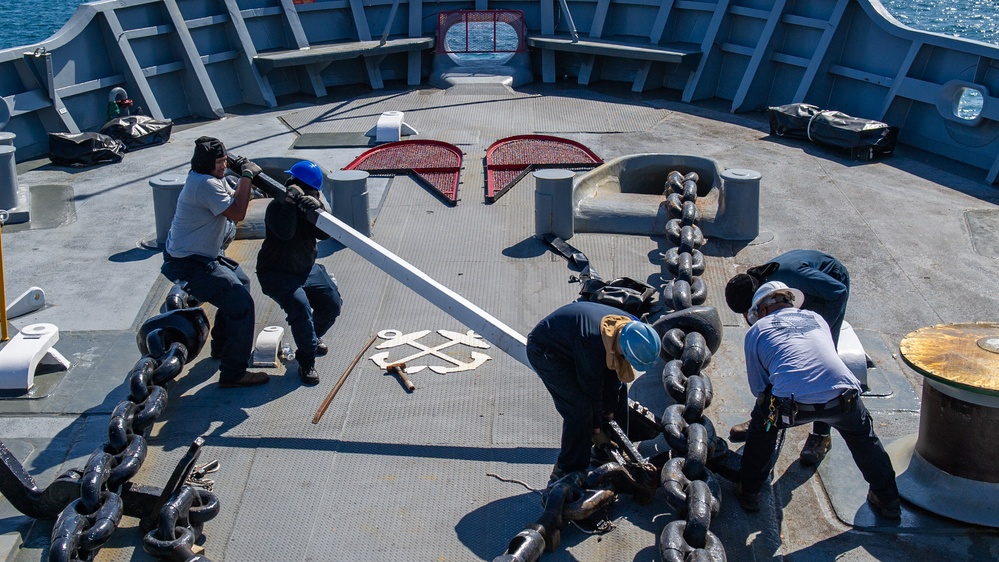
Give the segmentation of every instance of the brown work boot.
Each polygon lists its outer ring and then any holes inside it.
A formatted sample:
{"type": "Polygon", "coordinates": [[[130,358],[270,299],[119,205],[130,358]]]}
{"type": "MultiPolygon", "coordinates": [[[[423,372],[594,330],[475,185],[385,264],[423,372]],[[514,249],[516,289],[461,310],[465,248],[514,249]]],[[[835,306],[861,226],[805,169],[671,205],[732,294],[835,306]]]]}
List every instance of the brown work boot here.
{"type": "Polygon", "coordinates": [[[869,490],[867,500],[872,511],[877,515],[886,519],[899,520],[901,519],[900,499],[897,497],[891,500],[882,500],[871,490],[869,490]]]}
{"type": "Polygon", "coordinates": [[[807,466],[814,466],[821,462],[831,448],[831,435],[820,435],[813,433],[809,434],[799,456],[801,464],[807,466]]]}
{"type": "Polygon", "coordinates": [[[241,376],[233,380],[219,380],[219,388],[232,388],[258,386],[269,382],[269,377],[266,373],[258,372],[245,371],[241,376]]]}
{"type": "Polygon", "coordinates": [[[750,422],[749,420],[746,421],[730,428],[729,439],[732,442],[745,442],[747,437],[748,429],[750,422]]]}

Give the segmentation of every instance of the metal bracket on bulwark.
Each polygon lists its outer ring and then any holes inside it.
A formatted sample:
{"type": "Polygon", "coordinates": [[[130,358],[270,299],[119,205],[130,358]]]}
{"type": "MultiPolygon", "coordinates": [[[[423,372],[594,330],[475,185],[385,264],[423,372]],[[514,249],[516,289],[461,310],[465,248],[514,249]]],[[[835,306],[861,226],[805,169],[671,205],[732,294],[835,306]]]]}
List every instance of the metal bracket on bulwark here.
{"type": "Polygon", "coordinates": [[[475,351],[470,352],[471,360],[466,362],[443,351],[459,344],[479,349],[487,349],[491,346],[480,338],[472,329],[464,333],[445,330],[437,330],[438,334],[448,340],[432,347],[418,341],[430,334],[431,330],[422,330],[406,334],[398,330],[389,329],[378,332],[378,337],[385,341],[376,346],[376,349],[390,349],[406,346],[418,350],[407,355],[399,353],[397,358],[391,358],[393,351],[379,352],[369,358],[382,369],[394,364],[406,363],[405,371],[408,375],[421,371],[428,367],[435,373],[444,374],[473,370],[492,358],[488,355],[475,351]],[[411,363],[424,358],[434,358],[445,361],[449,365],[411,365],[411,363]]]}

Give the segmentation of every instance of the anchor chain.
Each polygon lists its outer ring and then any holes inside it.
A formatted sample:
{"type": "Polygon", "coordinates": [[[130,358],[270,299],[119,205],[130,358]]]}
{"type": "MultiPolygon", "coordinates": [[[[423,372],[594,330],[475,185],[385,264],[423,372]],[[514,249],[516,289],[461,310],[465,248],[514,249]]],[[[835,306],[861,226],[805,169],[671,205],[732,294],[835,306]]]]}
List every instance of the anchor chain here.
{"type": "Polygon", "coordinates": [[[631,421],[663,435],[669,445],[668,460],[662,454],[646,460],[613,420],[604,426],[615,446],[600,449],[612,459],[586,473],[573,473],[549,486],[543,515],[512,539],[506,552],[492,562],[536,562],[543,553],[558,547],[561,527],[567,521],[592,514],[596,509],[580,510],[566,506],[566,498],[578,499],[590,492],[590,504],[613,501],[617,493],[629,493],[639,503],[650,502],[658,486],[663,489],[669,505],[678,518],[667,525],[660,534],[660,554],[662,562],[682,562],[686,560],[726,562],[723,544],[710,529],[711,520],[718,514],[721,503],[721,487],[716,475],[708,466],[716,467],[727,478],[736,470],[725,462],[730,459],[728,443],[717,435],[711,420],[703,414],[714,396],[710,379],[701,373],[721,344],[722,326],[716,308],[703,305],[708,293],[701,277],[705,269],[704,256],[700,249],[706,241],[696,222],[700,217],[696,204],[698,175],[692,172],[684,175],[672,170],[667,177],[664,205],[672,218],[666,224],[666,240],[674,246],[663,254],[664,265],[674,278],[661,287],[664,302],[672,310],[651,324],[662,338],[661,357],[667,361],[662,377],[664,389],[676,403],[668,407],[660,421],[640,404],[630,402],[631,421]]]}
{"type": "Polygon", "coordinates": [[[699,249],[706,241],[696,222],[699,217],[696,205],[698,175],[693,172],[683,175],[673,170],[667,176],[665,205],[671,217],[666,226],[666,240],[674,246],[663,254],[664,265],[674,278],[662,286],[664,300],[672,305],[673,312],[662,317],[653,324],[664,340],[661,355],[667,363],[662,376],[663,388],[675,403],[667,408],[662,417],[663,432],[670,449],[670,458],[660,472],[660,482],[668,503],[677,518],[666,526],[660,536],[660,554],[662,562],[680,562],[688,560],[726,561],[725,550],[717,536],[710,531],[711,520],[718,514],[721,503],[721,487],[715,474],[707,468],[710,463],[728,454],[728,443],[716,435],[713,423],[703,414],[714,396],[710,379],[701,372],[709,363],[721,340],[721,325],[714,307],[701,306],[706,299],[706,287],[700,276],[704,271],[704,256],[699,249]]]}
{"type": "MultiPolygon", "coordinates": [[[[170,559],[207,562],[206,558],[194,554],[191,549],[204,524],[218,513],[218,500],[208,487],[196,490],[184,483],[194,471],[193,462],[204,440],[197,440],[165,489],[150,488],[128,482],[138,473],[148,453],[144,434],[162,414],[167,404],[167,392],[163,385],[177,377],[189,359],[197,356],[208,337],[208,320],[201,308],[192,308],[182,292],[173,290],[165,303],[166,313],[150,318],[140,328],[136,339],[142,355],[128,375],[129,397],[117,405],[110,416],[107,441],[92,453],[83,469],[71,469],[63,473],[46,490],[39,489],[19,461],[0,442],[0,490],[19,511],[37,519],[56,519],[51,536],[49,562],[91,561],[117,528],[124,514],[140,517],[143,522],[156,518],[172,522],[168,532],[159,529],[151,534],[154,540],[171,546],[150,553],[170,559]]],[[[199,478],[203,480],[204,474],[217,469],[217,463],[202,466],[199,478]]]]}

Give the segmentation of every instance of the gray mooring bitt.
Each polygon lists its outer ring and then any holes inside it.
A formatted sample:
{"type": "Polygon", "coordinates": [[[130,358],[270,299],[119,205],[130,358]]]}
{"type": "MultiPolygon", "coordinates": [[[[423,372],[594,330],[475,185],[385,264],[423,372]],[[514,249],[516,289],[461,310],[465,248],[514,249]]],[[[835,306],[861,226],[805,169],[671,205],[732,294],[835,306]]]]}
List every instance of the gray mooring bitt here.
{"type": "Polygon", "coordinates": [[[359,170],[339,170],[331,173],[328,177],[326,197],[330,201],[332,214],[340,220],[364,236],[371,237],[370,221],[368,213],[369,197],[367,186],[368,171],[359,170]]]}
{"type": "Polygon", "coordinates": [[[550,231],[566,241],[576,232],[589,232],[662,236],[670,216],[663,205],[665,184],[670,171],[697,173],[697,192],[698,224],[705,237],[729,240],[754,240],[760,233],[759,210],[761,173],[745,169],[723,169],[717,161],[699,156],[658,153],[623,155],[575,177],[567,170],[541,170],[535,173],[537,189],[535,213],[538,237],[550,231]],[[563,174],[570,174],[567,181],[563,174]]]}
{"type": "Polygon", "coordinates": [[[564,240],[570,239],[574,234],[573,185],[574,172],[561,169],[544,169],[533,172],[535,183],[535,236],[541,238],[546,234],[552,234],[564,240]]]}
{"type": "Polygon", "coordinates": [[[27,190],[20,190],[17,178],[14,140],[17,136],[14,132],[0,131],[0,209],[6,211],[7,215],[4,220],[4,224],[13,224],[27,222],[29,218],[27,190]]]}
{"type": "Polygon", "coordinates": [[[149,184],[152,189],[156,237],[155,242],[157,247],[163,247],[165,243],[176,209],[180,193],[185,183],[186,174],[164,174],[150,179],[149,184]]]}

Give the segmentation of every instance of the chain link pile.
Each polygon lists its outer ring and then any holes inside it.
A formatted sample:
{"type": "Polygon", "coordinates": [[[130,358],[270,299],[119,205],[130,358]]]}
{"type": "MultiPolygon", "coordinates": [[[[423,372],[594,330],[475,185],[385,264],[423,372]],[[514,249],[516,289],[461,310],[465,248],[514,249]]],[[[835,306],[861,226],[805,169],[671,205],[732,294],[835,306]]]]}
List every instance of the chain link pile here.
{"type": "MultiPolygon", "coordinates": [[[[146,321],[138,336],[140,350],[149,349],[128,374],[129,396],[114,409],[108,427],[108,440],[92,454],[84,468],[71,470],[59,477],[79,481],[80,496],[62,510],[52,530],[49,562],[91,561],[116,529],[124,513],[123,486],[139,472],[147,453],[147,444],[143,434],[162,414],[166,407],[168,395],[163,386],[181,373],[191,351],[195,356],[204,342],[185,337],[185,329],[170,329],[176,318],[158,322],[171,312],[146,321]]],[[[206,558],[194,554],[192,549],[204,523],[219,514],[218,498],[208,490],[182,485],[164,502],[159,514],[159,525],[144,537],[144,549],[154,556],[194,562],[209,562],[206,558]]],[[[191,309],[186,321],[208,324],[201,309],[191,309]]],[[[178,311],[187,304],[173,296],[167,300],[167,309],[178,311]]]]}
{"type": "Polygon", "coordinates": [[[666,206],[671,217],[666,226],[666,238],[673,246],[663,256],[666,267],[674,278],[662,287],[663,298],[674,312],[657,320],[654,325],[663,337],[662,357],[667,360],[663,375],[663,386],[675,403],[667,408],[663,416],[664,436],[670,448],[670,459],[661,470],[660,479],[667,502],[678,518],[666,525],[660,536],[660,554],[662,562],[681,562],[687,560],[723,562],[726,558],[724,547],[710,528],[712,518],[718,515],[721,503],[721,488],[716,475],[706,467],[712,459],[728,454],[728,444],[717,435],[711,420],[703,414],[714,396],[710,379],[701,373],[720,343],[721,329],[716,310],[701,305],[706,301],[706,287],[700,276],[704,273],[704,256],[699,249],[706,242],[697,223],[699,216],[696,204],[698,175],[692,172],[684,175],[674,171],[668,175],[666,185],[666,206]]]}

